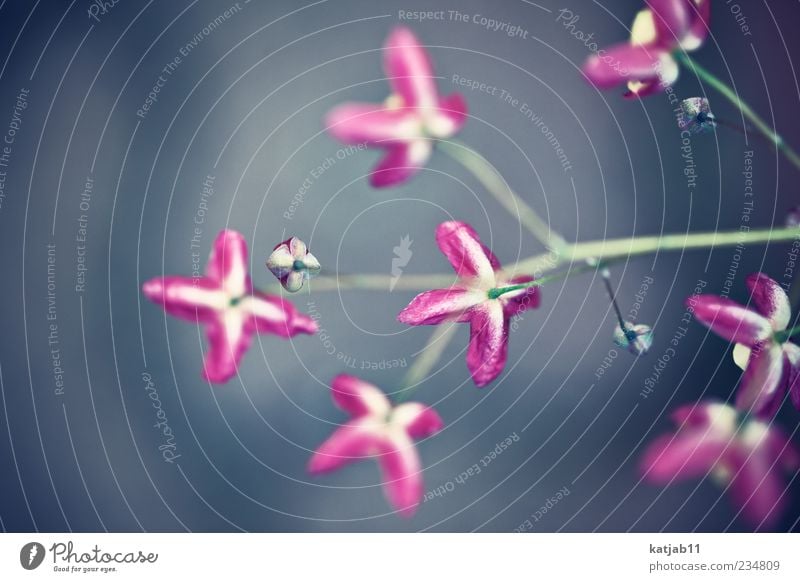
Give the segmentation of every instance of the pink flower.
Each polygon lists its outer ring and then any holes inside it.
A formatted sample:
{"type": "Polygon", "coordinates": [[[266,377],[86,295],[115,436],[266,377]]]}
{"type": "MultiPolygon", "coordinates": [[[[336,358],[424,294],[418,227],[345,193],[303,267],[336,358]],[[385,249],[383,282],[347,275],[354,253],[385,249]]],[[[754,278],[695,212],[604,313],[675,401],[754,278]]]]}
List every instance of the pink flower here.
{"type": "Polygon", "coordinates": [[[527,309],[538,307],[540,299],[538,287],[532,287],[506,293],[494,298],[491,290],[534,280],[524,276],[505,280],[500,273],[500,262],[489,249],[482,244],[477,234],[471,226],[462,222],[450,221],[439,225],[436,232],[437,244],[458,274],[458,282],[449,288],[429,291],[419,294],[398,316],[398,320],[409,325],[436,325],[447,321],[470,322],[471,334],[467,357],[467,366],[476,385],[482,387],[494,380],[502,371],[506,363],[510,318],[527,309]]]}
{"type": "Polygon", "coordinates": [[[306,280],[319,273],[321,266],[316,257],[309,252],[305,243],[297,237],[293,237],[276,245],[266,264],[267,268],[277,277],[286,290],[293,293],[299,291],[306,280]]]}
{"type": "Polygon", "coordinates": [[[781,477],[782,472],[794,472],[800,465],[800,452],[781,430],[760,420],[741,418],[739,412],[730,405],[713,402],[702,402],[695,405],[687,405],[673,412],[672,419],[678,427],[675,433],[662,436],[652,443],[644,453],[641,466],[646,479],[655,484],[668,485],[675,480],[701,478],[710,475],[725,486],[735,504],[740,508],[744,518],[757,527],[769,528],[775,525],[785,507],[785,482],[781,477]]]}
{"type": "Polygon", "coordinates": [[[585,62],[583,70],[591,82],[601,89],[608,89],[623,83],[628,85],[627,97],[646,96],[662,90],[676,81],[679,74],[679,66],[672,53],[676,51],[693,51],[700,47],[708,34],[711,0],[646,0],[649,8],[641,10],[637,15],[631,28],[631,42],[599,50],[585,62]]]}
{"type": "Polygon", "coordinates": [[[737,344],[734,349],[734,360],[745,370],[736,402],[738,408],[768,419],[776,412],[788,389],[795,405],[800,409],[800,347],[789,341],[785,332],[791,317],[791,309],[787,295],[779,284],[764,274],[756,273],[747,277],[746,283],[751,293],[751,300],[755,309],[742,306],[726,298],[710,295],[703,295],[691,298],[686,303],[693,308],[695,317],[702,323],[722,337],[737,344]]]}
{"type": "Polygon", "coordinates": [[[407,181],[426,164],[433,150],[434,140],[451,137],[460,130],[466,119],[467,107],[461,95],[455,93],[442,99],[438,94],[433,70],[428,54],[411,31],[404,27],[396,27],[389,36],[384,46],[384,67],[393,92],[384,104],[346,103],[332,110],[326,118],[326,128],[338,139],[347,144],[364,144],[385,149],[386,154],[371,175],[370,182],[375,187],[393,186],[407,181]]]}
{"type": "Polygon", "coordinates": [[[222,230],[217,237],[207,264],[205,276],[195,278],[175,276],[159,277],[145,282],[142,289],[148,299],[162,306],[168,314],[205,325],[209,348],[205,357],[203,376],[208,380],[217,383],[225,383],[236,374],[238,364],[250,345],[253,335],[257,333],[270,333],[286,339],[300,333],[313,334],[317,329],[316,323],[308,316],[298,312],[291,303],[281,298],[254,291],[248,271],[246,242],[240,233],[230,230],[222,230]]]}
{"type": "Polygon", "coordinates": [[[316,474],[337,470],[351,462],[367,458],[375,458],[380,465],[385,492],[389,501],[402,515],[409,517],[414,514],[423,494],[422,468],[413,440],[425,438],[439,431],[443,426],[442,420],[434,410],[416,402],[404,403],[393,407],[388,398],[377,387],[354,376],[340,375],[332,381],[332,395],[337,406],[350,415],[351,419],[335,431],[333,435],[316,450],[309,463],[309,472],[316,474]]]}

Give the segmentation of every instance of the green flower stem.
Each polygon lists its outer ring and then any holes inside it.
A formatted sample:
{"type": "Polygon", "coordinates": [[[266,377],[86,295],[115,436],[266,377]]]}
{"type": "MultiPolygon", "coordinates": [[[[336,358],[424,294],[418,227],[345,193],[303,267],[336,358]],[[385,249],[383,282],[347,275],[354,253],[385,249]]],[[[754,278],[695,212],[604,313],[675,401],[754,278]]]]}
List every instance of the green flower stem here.
{"type": "Polygon", "coordinates": [[[447,288],[453,285],[457,279],[455,273],[447,275],[404,275],[394,281],[392,276],[380,274],[343,275],[337,277],[329,276],[324,276],[311,279],[308,285],[312,292],[323,291],[348,290],[358,289],[362,290],[385,291],[419,290],[439,288],[447,288]]]}
{"type": "MultiPolygon", "coordinates": [[[[536,286],[546,281],[542,274],[563,265],[594,259],[606,263],[654,253],[723,247],[750,244],[785,242],[793,240],[800,235],[800,228],[790,228],[741,231],[709,232],[591,241],[569,245],[559,252],[555,250],[526,258],[504,269],[505,276],[515,276],[527,274],[537,277],[536,286]]],[[[359,290],[388,291],[392,282],[392,276],[379,274],[364,274],[321,277],[312,279],[308,284],[310,291],[359,290]]],[[[408,274],[395,281],[394,290],[425,290],[451,287],[456,281],[456,276],[451,274],[414,275],[408,274]]],[[[581,272],[591,270],[598,266],[581,267],[581,272]]],[[[570,273],[575,274],[577,269],[572,269],[570,273]]],[[[276,286],[271,292],[281,289],[276,286]]]]}
{"type": "Polygon", "coordinates": [[[712,248],[760,243],[783,242],[794,240],[800,233],[800,228],[764,229],[744,231],[709,232],[590,241],[569,246],[561,253],[550,252],[538,255],[522,260],[511,268],[517,273],[536,273],[549,270],[556,266],[595,258],[604,262],[614,259],[634,257],[659,252],[712,248]]]}
{"type": "Polygon", "coordinates": [[[685,53],[679,51],[674,55],[686,66],[694,71],[696,75],[720,93],[741,111],[741,112],[763,136],[776,146],[779,150],[796,168],[800,169],[800,157],[771,126],[760,117],[748,104],[743,101],[733,89],[698,64],[685,53]]]}
{"type": "Polygon", "coordinates": [[[490,289],[487,294],[489,299],[496,299],[505,294],[516,291],[533,287],[540,287],[552,281],[563,279],[569,276],[604,268],[606,264],[600,265],[594,262],[588,263],[575,267],[568,270],[541,277],[529,282],[521,283],[503,287],[490,289]]]}
{"type": "Polygon", "coordinates": [[[414,393],[438,362],[442,354],[454,336],[457,327],[455,322],[448,322],[435,326],[433,333],[408,370],[402,383],[403,388],[395,394],[395,402],[400,403],[407,400],[414,393]]]}
{"type": "Polygon", "coordinates": [[[467,170],[528,230],[541,242],[551,249],[559,250],[567,246],[566,241],[557,233],[539,216],[537,212],[519,197],[486,159],[466,145],[454,140],[438,142],[438,147],[467,170]]]}
{"type": "Polygon", "coordinates": [[[775,336],[778,341],[782,343],[789,340],[794,336],[800,334],[800,326],[795,326],[795,327],[785,330],[776,333],[775,336]]]}

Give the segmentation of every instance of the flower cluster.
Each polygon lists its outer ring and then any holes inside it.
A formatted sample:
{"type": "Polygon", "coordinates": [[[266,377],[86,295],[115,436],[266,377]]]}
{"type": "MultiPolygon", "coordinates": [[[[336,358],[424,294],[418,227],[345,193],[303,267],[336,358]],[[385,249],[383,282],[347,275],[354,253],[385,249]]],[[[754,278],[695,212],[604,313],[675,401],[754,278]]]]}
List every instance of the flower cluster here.
{"type": "Polygon", "coordinates": [[[588,79],[601,89],[613,88],[621,84],[627,84],[626,98],[643,97],[660,91],[674,83],[679,77],[679,66],[673,55],[677,51],[693,51],[700,47],[707,36],[711,5],[711,0],[647,0],[648,7],[638,13],[631,27],[630,42],[613,46],[590,57],[585,64],[583,70],[588,79]]]}
{"type": "Polygon", "coordinates": [[[774,526],[785,504],[785,482],[781,477],[782,473],[800,469],[800,452],[780,429],[771,423],[788,393],[796,407],[800,408],[800,347],[790,341],[791,331],[786,331],[792,315],[788,298],[779,284],[761,272],[746,278],[753,307],[738,304],[728,298],[710,295],[689,298],[697,320],[725,339],[734,343],[734,361],[745,370],[735,398],[735,405],[708,401],[681,408],[672,415],[678,427],[675,434],[663,436],[649,446],[644,456],[643,468],[646,478],[657,484],[669,484],[672,480],[710,475],[728,491],[745,518],[758,528],[774,526]]]}
{"type": "MultiPolygon", "coordinates": [[[[787,397],[800,409],[800,348],[792,342],[790,299],[778,283],[759,272],[746,278],[752,300],[745,306],[712,294],[692,298],[691,307],[698,321],[734,345],[734,360],[744,371],[733,405],[709,400],[679,408],[672,416],[677,429],[648,445],[641,462],[643,474],[651,482],[665,486],[678,479],[710,477],[725,486],[744,517],[757,527],[775,527],[785,505],[786,474],[800,468],[800,452],[785,433],[772,424],[776,413],[787,397]]],[[[448,140],[464,126],[468,108],[459,94],[440,97],[428,53],[409,29],[397,26],[390,34],[383,49],[384,67],[392,92],[384,104],[345,103],[332,110],[324,121],[329,133],[347,144],[366,144],[386,151],[370,177],[371,184],[378,188],[405,183],[429,161],[437,140],[448,140]]],[[[159,276],[144,283],[143,294],[171,315],[204,326],[208,342],[202,376],[213,383],[225,383],[234,377],[255,333],[267,333],[284,338],[317,333],[317,323],[279,295],[257,291],[251,283],[244,237],[233,230],[223,230],[214,242],[204,277],[159,276]]],[[[470,224],[452,219],[436,227],[435,242],[456,273],[452,285],[419,293],[397,316],[399,322],[413,326],[469,323],[470,332],[465,364],[475,385],[482,388],[498,378],[506,365],[511,318],[540,305],[540,285],[556,275],[537,278],[505,269],[470,224]]],[[[422,463],[414,442],[437,434],[445,425],[438,413],[421,402],[404,402],[416,386],[410,381],[398,391],[394,402],[375,385],[354,376],[338,375],[330,382],[334,403],[349,416],[313,453],[307,470],[314,475],[337,470],[356,460],[375,459],[379,467],[386,497],[400,516],[413,516],[423,496],[422,463]]],[[[585,63],[584,74],[600,89],[628,84],[627,97],[649,95],[673,83],[679,74],[676,53],[698,49],[708,33],[711,0],[649,0],[632,25],[631,42],[599,52],[585,63]]],[[[265,263],[285,291],[297,293],[322,267],[303,241],[294,236],[275,246],[265,263]]],[[[582,270],[600,269],[619,321],[613,340],[639,357],[647,353],[655,339],[649,326],[623,320],[603,258],[591,256],[582,270]]],[[[680,126],[695,135],[713,129],[717,122],[706,99],[694,98],[682,101],[680,126]]],[[[790,218],[795,227],[800,221],[797,209],[790,218]]]]}

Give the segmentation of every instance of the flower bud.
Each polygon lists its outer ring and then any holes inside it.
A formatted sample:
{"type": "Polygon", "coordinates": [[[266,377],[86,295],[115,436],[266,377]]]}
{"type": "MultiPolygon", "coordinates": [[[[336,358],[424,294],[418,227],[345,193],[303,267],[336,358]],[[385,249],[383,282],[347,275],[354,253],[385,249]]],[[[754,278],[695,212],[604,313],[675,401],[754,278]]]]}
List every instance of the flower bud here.
{"type": "Polygon", "coordinates": [[[714,115],[710,110],[708,99],[698,97],[694,97],[683,100],[680,105],[681,110],[677,120],[680,128],[694,134],[704,133],[713,131],[716,126],[716,119],[714,115]]]}
{"type": "Polygon", "coordinates": [[[634,324],[629,322],[625,322],[625,331],[618,325],[616,326],[613,338],[615,343],[620,347],[626,349],[635,355],[643,355],[647,353],[652,345],[653,341],[653,334],[652,330],[649,326],[642,324],[634,324]]]}
{"type": "Polygon", "coordinates": [[[321,267],[319,261],[309,252],[305,243],[297,237],[292,237],[276,246],[266,263],[267,268],[278,278],[284,288],[290,292],[298,292],[302,287],[305,280],[319,273],[321,267]]]}

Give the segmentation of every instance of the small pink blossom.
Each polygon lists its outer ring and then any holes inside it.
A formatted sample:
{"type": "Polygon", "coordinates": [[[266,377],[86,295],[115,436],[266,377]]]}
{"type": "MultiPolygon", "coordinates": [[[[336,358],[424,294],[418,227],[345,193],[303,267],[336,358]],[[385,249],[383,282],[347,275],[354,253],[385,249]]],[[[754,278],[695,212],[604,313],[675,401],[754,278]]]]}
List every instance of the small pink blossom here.
{"type": "Polygon", "coordinates": [[[735,404],[741,410],[748,411],[766,419],[775,414],[788,390],[795,405],[800,409],[800,347],[789,341],[784,333],[790,321],[791,311],[788,296],[779,284],[764,274],[756,273],[747,277],[746,283],[751,293],[751,299],[754,309],[740,305],[727,298],[710,295],[702,295],[688,299],[687,304],[692,307],[697,320],[722,337],[737,344],[734,349],[734,360],[745,370],[735,404]]]}
{"type": "Polygon", "coordinates": [[[296,292],[300,290],[307,279],[319,273],[321,265],[314,255],[309,252],[305,243],[297,237],[293,237],[276,245],[266,264],[267,268],[278,278],[284,288],[290,292],[296,292]]]}
{"type": "Polygon", "coordinates": [[[730,405],[713,402],[703,402],[682,407],[672,414],[672,419],[677,426],[676,433],[664,435],[651,443],[643,455],[641,467],[646,480],[658,485],[670,485],[673,481],[710,476],[724,486],[745,519],[757,527],[769,528],[775,526],[786,506],[786,483],[782,475],[796,471],[800,465],[800,451],[779,428],[756,419],[746,418],[730,405]]]}
{"type": "Polygon", "coordinates": [[[400,26],[391,32],[384,46],[384,67],[393,92],[384,104],[347,103],[333,109],[326,118],[326,127],[336,138],[347,144],[364,144],[385,149],[386,154],[370,176],[370,183],[375,187],[393,186],[405,182],[425,166],[433,151],[434,140],[449,138],[460,130],[466,120],[467,106],[461,95],[455,93],[443,98],[438,95],[435,77],[429,56],[410,29],[400,26]]]}
{"type": "Polygon", "coordinates": [[[413,440],[428,437],[442,429],[444,423],[434,410],[416,402],[404,403],[393,407],[386,395],[377,387],[354,376],[340,375],[332,381],[332,395],[337,406],[351,416],[350,420],[338,428],[315,452],[310,460],[308,468],[311,473],[318,474],[337,470],[351,462],[368,458],[375,458],[380,466],[385,493],[390,503],[404,516],[409,517],[414,514],[423,495],[422,466],[413,440]]]}
{"type": "Polygon", "coordinates": [[[601,89],[608,89],[624,83],[629,87],[625,97],[646,96],[662,90],[676,81],[679,74],[679,66],[672,54],[676,51],[693,51],[700,47],[708,34],[708,23],[710,18],[711,0],[647,0],[648,7],[638,13],[631,28],[631,38],[629,43],[620,44],[598,51],[586,61],[583,70],[591,82],[601,89]]]}
{"type": "Polygon", "coordinates": [[[236,374],[238,365],[256,333],[270,333],[287,339],[299,333],[314,334],[318,327],[312,318],[297,311],[291,303],[279,297],[255,291],[252,286],[247,263],[247,244],[240,233],[230,230],[222,230],[217,237],[207,264],[205,276],[195,278],[176,276],[157,277],[144,283],[142,289],[148,299],[162,306],[168,314],[205,325],[208,344],[204,365],[203,376],[212,383],[225,383],[236,374]]]}
{"type": "Polygon", "coordinates": [[[538,307],[540,299],[538,287],[531,287],[506,293],[496,298],[489,297],[491,290],[531,281],[531,277],[524,276],[507,279],[502,276],[500,262],[491,251],[482,244],[477,234],[471,226],[462,222],[450,221],[439,225],[436,232],[437,244],[458,274],[458,282],[449,288],[429,291],[417,295],[412,301],[398,316],[398,320],[409,325],[437,325],[447,321],[470,322],[471,334],[467,357],[467,366],[476,385],[482,387],[494,380],[502,371],[506,363],[510,318],[527,309],[538,307]]]}

